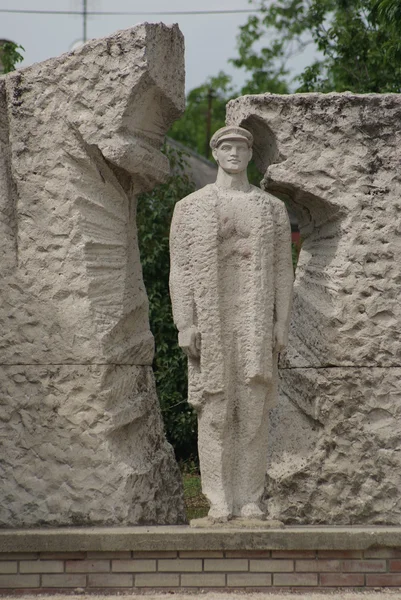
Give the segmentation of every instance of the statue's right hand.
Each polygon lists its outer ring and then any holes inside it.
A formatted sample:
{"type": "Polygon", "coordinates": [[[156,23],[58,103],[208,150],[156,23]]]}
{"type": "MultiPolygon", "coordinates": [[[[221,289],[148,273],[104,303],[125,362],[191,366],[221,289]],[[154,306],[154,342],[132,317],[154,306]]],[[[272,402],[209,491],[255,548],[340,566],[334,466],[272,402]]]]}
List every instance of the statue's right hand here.
{"type": "Polygon", "coordinates": [[[187,356],[193,359],[200,359],[200,334],[194,326],[193,326],[179,332],[178,337],[178,341],[179,345],[187,356]]]}

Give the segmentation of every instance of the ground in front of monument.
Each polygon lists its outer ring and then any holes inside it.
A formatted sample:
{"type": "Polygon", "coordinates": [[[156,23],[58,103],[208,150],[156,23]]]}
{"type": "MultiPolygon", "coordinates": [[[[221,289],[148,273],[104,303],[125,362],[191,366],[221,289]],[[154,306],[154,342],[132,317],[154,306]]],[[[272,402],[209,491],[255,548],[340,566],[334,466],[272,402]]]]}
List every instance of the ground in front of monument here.
{"type": "MultiPolygon", "coordinates": [[[[213,592],[204,593],[200,590],[194,593],[180,594],[173,593],[175,600],[193,600],[195,596],[201,595],[204,600],[213,600],[240,599],[246,596],[247,600],[360,600],[394,600],[401,597],[400,590],[381,589],[380,591],[347,591],[335,590],[322,593],[307,592],[303,593],[293,592],[294,593],[285,592],[281,593],[277,592],[237,591],[213,592]]],[[[44,598],[47,600],[70,600],[74,597],[78,597],[82,600],[102,600],[108,594],[98,594],[100,595],[72,593],[67,595],[56,594],[52,595],[29,595],[19,596],[19,600],[37,600],[44,598]]],[[[146,600],[165,600],[166,594],[162,594],[146,593],[146,600]]],[[[137,599],[138,594],[123,594],[125,600],[137,599]]],[[[3,596],[1,600],[15,600],[15,596],[3,596]]],[[[121,592],[114,592],[114,594],[121,595],[121,592]]]]}

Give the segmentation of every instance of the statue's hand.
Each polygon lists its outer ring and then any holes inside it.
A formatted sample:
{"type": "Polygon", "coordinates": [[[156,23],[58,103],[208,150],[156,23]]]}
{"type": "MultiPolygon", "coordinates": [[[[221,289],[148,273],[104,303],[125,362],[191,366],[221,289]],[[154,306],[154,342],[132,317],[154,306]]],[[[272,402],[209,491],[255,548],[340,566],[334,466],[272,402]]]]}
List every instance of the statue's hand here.
{"type": "Polygon", "coordinates": [[[274,342],[275,346],[274,348],[275,352],[280,353],[282,352],[287,345],[287,336],[285,328],[280,324],[279,323],[275,323],[274,330],[274,342]]]}
{"type": "Polygon", "coordinates": [[[200,334],[194,326],[179,332],[178,337],[178,341],[179,345],[187,356],[193,359],[200,359],[200,343],[201,339],[200,334]]]}

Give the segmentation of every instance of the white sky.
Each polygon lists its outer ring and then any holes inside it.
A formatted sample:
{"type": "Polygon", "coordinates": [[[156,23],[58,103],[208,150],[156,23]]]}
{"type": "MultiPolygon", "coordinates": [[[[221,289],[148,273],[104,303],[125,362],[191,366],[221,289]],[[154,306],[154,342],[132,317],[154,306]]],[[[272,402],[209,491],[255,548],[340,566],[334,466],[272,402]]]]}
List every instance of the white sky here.
{"type": "MultiPolygon", "coordinates": [[[[239,31],[239,26],[246,23],[248,14],[225,14],[223,15],[183,15],[169,16],[161,15],[121,16],[89,16],[87,27],[88,39],[108,35],[119,29],[123,29],[145,21],[153,22],[178,23],[185,37],[186,47],[186,87],[187,91],[203,83],[208,76],[215,75],[221,70],[233,75],[235,84],[240,87],[245,78],[243,73],[229,64],[228,59],[236,56],[236,37],[239,31]]],[[[82,38],[82,17],[75,15],[50,15],[14,14],[0,13],[0,38],[6,38],[21,44],[25,49],[23,67],[69,51],[74,43],[82,38]]],[[[88,11],[176,11],[234,9],[248,9],[252,7],[248,0],[88,0],[88,11]]],[[[82,10],[82,0],[0,0],[0,9],[71,10],[82,10]]],[[[298,73],[313,58],[313,52],[310,48],[305,54],[294,59],[293,70],[298,73]]]]}

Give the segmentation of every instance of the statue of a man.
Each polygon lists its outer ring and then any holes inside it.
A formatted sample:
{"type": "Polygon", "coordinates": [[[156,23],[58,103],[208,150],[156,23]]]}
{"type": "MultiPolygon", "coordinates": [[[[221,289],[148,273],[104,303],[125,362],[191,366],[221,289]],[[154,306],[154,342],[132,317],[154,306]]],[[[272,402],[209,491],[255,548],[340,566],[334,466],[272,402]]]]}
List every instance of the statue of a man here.
{"type": "Polygon", "coordinates": [[[253,135],[241,127],[223,127],[213,135],[210,144],[219,167],[216,183],[209,185],[178,202],[175,208],[171,229],[171,263],[170,286],[174,318],[179,334],[179,344],[188,357],[189,402],[198,413],[198,445],[203,491],[210,503],[209,517],[216,521],[225,521],[235,516],[247,518],[264,518],[259,503],[263,492],[267,460],[268,412],[275,404],[277,392],[277,354],[286,346],[292,293],[293,276],[289,219],[284,204],[273,196],[249,184],[246,170],[252,155],[253,135]]]}

